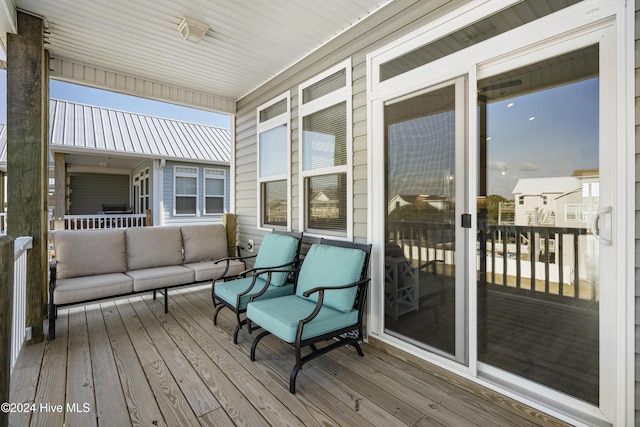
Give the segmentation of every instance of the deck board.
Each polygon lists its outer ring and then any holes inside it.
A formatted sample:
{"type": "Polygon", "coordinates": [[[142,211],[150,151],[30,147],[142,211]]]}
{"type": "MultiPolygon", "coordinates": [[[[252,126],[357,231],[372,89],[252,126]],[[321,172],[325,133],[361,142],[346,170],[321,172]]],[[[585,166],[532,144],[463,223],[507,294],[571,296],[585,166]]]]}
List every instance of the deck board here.
{"type": "Polygon", "coordinates": [[[173,290],[170,294],[170,312],[165,315],[163,302],[146,295],[59,311],[56,340],[24,347],[12,376],[12,402],[28,402],[66,405],[89,403],[90,412],[58,413],[37,410],[28,414],[11,414],[10,425],[134,425],[343,426],[401,425],[422,426],[461,426],[564,425],[559,421],[476,384],[422,361],[379,348],[380,343],[362,345],[366,357],[360,358],[353,348],[338,349],[308,363],[298,375],[297,392],[294,396],[288,392],[288,378],[294,358],[290,347],[271,336],[260,342],[255,363],[249,360],[249,350],[253,337],[244,330],[239,335],[239,345],[231,344],[235,318],[228,309],[220,313],[218,325],[214,327],[211,317],[213,312],[209,286],[173,290]]]}
{"type": "Polygon", "coordinates": [[[95,411],[100,426],[117,426],[132,424],[122,387],[117,373],[117,369],[103,316],[98,305],[87,307],[86,312],[92,362],[96,404],[95,411]]]}
{"type": "Polygon", "coordinates": [[[130,417],[133,425],[166,425],[154,396],[139,359],[120,316],[115,304],[112,302],[101,305],[101,311],[104,318],[119,378],[127,404],[130,417]]]}

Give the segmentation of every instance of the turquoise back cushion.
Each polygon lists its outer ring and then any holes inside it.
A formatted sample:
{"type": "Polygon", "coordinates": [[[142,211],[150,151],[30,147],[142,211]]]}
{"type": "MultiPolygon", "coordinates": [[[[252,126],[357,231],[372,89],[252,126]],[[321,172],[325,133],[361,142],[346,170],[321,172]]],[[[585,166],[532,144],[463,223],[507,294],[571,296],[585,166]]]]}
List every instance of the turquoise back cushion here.
{"type": "MultiPolygon", "coordinates": [[[[271,268],[292,262],[295,258],[298,246],[298,240],[294,237],[282,234],[270,233],[265,236],[260,246],[259,251],[254,264],[254,268],[271,268]]],[[[273,273],[270,284],[277,287],[285,285],[289,273],[273,273]]],[[[266,281],[266,275],[259,276],[266,281]]],[[[291,266],[283,268],[293,268],[291,266]]]]}
{"type": "MultiPolygon", "coordinates": [[[[299,275],[296,295],[303,297],[305,291],[318,287],[335,287],[349,284],[359,280],[365,259],[365,254],[362,250],[315,244],[310,249],[304,259],[299,275]]],[[[352,310],[357,290],[356,286],[346,289],[325,291],[323,304],[340,311],[345,312],[352,310]]],[[[318,292],[309,296],[310,300],[317,301],[318,292]]]]}

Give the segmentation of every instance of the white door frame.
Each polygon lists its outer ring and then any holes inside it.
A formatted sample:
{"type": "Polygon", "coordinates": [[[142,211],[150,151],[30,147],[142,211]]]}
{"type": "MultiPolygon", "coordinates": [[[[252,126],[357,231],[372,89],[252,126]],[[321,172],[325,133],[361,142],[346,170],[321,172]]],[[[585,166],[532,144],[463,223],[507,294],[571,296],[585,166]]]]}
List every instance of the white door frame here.
{"type": "MultiPolygon", "coordinates": [[[[577,408],[580,418],[623,425],[634,417],[634,258],[634,194],[633,61],[633,5],[628,6],[621,0],[597,1],[586,0],[578,4],[469,48],[405,73],[401,77],[379,82],[380,65],[481,17],[490,15],[499,5],[475,2],[436,22],[372,53],[367,56],[368,94],[369,184],[369,235],[375,248],[372,257],[372,288],[369,316],[370,335],[378,339],[561,418],[575,422],[570,408],[577,408]],[[603,222],[605,230],[615,243],[610,249],[601,249],[601,257],[612,280],[607,282],[610,292],[604,292],[600,303],[601,323],[601,396],[599,408],[559,394],[545,401],[540,401],[482,377],[484,367],[477,364],[477,294],[475,286],[469,286],[468,302],[469,362],[466,366],[416,348],[384,333],[383,249],[385,240],[384,231],[384,175],[373,171],[384,170],[384,102],[462,75],[469,76],[469,86],[474,88],[478,77],[497,73],[500,67],[512,69],[518,61],[529,63],[541,59],[541,48],[545,50],[544,56],[555,50],[561,53],[601,41],[601,127],[601,146],[609,149],[600,149],[600,170],[611,170],[608,192],[601,201],[601,206],[614,205],[611,217],[603,222]],[[552,403],[561,398],[560,405],[552,403]]],[[[469,157],[466,184],[469,188],[466,211],[473,216],[473,230],[477,230],[475,192],[477,147],[471,142],[466,150],[469,157]]],[[[469,89],[468,141],[476,141],[475,94],[469,89]]],[[[467,283],[475,284],[475,248],[467,246],[467,283]]],[[[515,1],[498,1],[500,7],[506,7],[515,1]]],[[[551,390],[543,387],[539,390],[543,396],[551,390]]],[[[522,382],[527,388],[530,382],[522,382]]]]}

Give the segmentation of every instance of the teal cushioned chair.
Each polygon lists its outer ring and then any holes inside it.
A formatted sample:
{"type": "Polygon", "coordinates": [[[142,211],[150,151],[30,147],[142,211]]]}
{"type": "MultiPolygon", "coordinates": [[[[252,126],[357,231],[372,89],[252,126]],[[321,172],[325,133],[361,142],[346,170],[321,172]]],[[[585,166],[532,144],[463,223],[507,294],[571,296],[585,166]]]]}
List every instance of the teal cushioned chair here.
{"type": "Polygon", "coordinates": [[[322,239],[319,244],[313,244],[305,256],[296,278],[295,294],[267,299],[250,299],[246,312],[249,325],[256,324],[265,330],[254,339],[251,349],[251,360],[254,361],[256,348],[260,340],[271,333],[284,341],[294,345],[296,356],[296,363],[291,372],[289,385],[291,393],[295,393],[295,384],[297,375],[303,364],[333,349],[350,344],[355,348],[360,356],[364,356],[359,343],[363,339],[362,321],[367,288],[369,281],[367,276],[371,245],[367,245],[322,239]],[[301,352],[303,347],[309,347],[310,352],[303,357],[301,352]],[[317,343],[330,340],[330,344],[317,348],[317,343]]]}
{"type": "Polygon", "coordinates": [[[214,283],[212,289],[212,299],[216,309],[212,321],[217,325],[217,318],[221,309],[225,307],[230,308],[236,314],[237,324],[234,331],[233,342],[237,344],[238,334],[242,327],[247,321],[242,315],[246,310],[248,302],[252,298],[258,300],[290,295],[295,292],[294,284],[289,281],[289,270],[297,268],[302,238],[302,233],[296,232],[275,231],[264,236],[257,255],[241,258],[245,261],[249,258],[255,258],[253,268],[244,271],[234,280],[214,283]],[[283,271],[273,271],[279,269],[283,271]]]}

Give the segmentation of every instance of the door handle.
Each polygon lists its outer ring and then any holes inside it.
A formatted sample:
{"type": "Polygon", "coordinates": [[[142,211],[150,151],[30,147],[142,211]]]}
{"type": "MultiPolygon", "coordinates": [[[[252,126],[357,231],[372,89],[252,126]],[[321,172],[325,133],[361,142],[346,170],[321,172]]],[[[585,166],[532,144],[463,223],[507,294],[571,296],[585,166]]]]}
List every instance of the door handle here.
{"type": "Polygon", "coordinates": [[[601,215],[611,213],[612,209],[610,205],[601,209],[595,213],[592,219],[591,226],[591,230],[592,234],[597,241],[601,244],[608,246],[612,246],[612,241],[609,239],[605,239],[600,236],[599,220],[601,215]]]}

